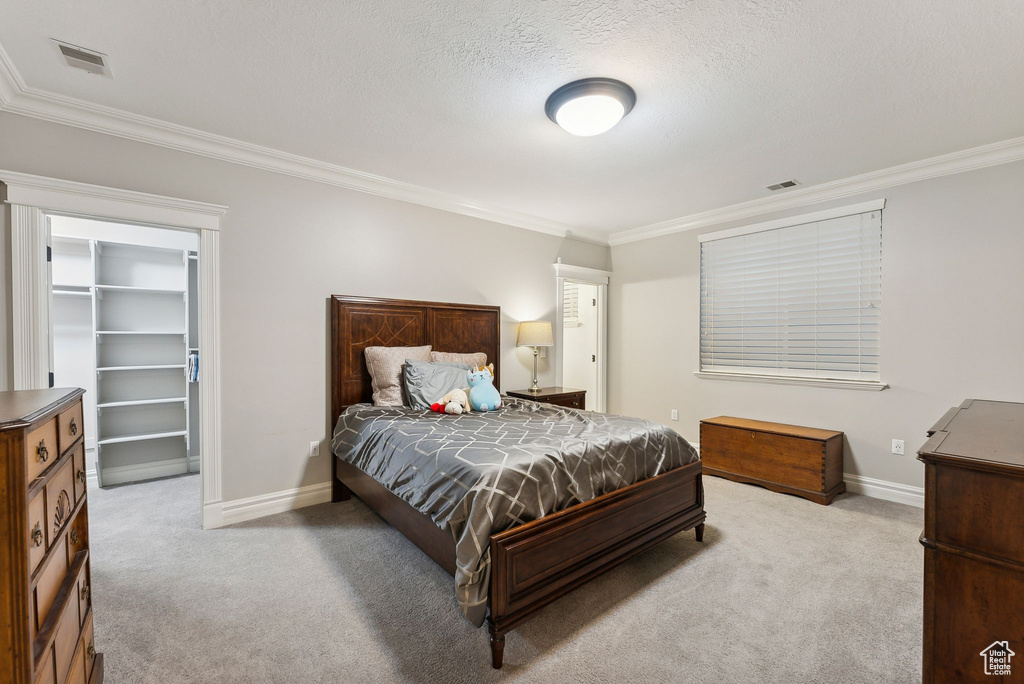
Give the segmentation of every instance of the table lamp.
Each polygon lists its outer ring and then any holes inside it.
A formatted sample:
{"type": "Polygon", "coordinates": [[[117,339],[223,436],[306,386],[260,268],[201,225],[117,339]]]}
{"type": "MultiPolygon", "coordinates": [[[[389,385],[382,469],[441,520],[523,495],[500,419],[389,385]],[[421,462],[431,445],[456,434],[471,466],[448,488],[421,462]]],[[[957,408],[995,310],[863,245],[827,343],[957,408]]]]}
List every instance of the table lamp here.
{"type": "Polygon", "coordinates": [[[541,389],[538,384],[538,364],[539,346],[553,346],[552,324],[548,321],[524,321],[519,324],[517,340],[517,346],[533,347],[533,380],[529,391],[533,393],[539,393],[541,389]]]}

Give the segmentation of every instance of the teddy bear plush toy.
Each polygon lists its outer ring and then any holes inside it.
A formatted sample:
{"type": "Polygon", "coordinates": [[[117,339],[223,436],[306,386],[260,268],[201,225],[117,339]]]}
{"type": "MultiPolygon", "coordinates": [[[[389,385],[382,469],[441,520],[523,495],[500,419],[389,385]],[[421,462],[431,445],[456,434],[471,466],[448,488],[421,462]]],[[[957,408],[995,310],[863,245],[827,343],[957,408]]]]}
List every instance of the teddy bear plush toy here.
{"type": "Polygon", "coordinates": [[[493,364],[469,370],[468,379],[470,387],[469,398],[471,408],[475,411],[485,412],[498,409],[501,405],[501,397],[497,389],[493,385],[493,364]]]}
{"type": "Polygon", "coordinates": [[[458,415],[469,410],[470,404],[466,391],[461,389],[455,389],[448,393],[437,402],[431,404],[431,410],[435,412],[458,415]]]}

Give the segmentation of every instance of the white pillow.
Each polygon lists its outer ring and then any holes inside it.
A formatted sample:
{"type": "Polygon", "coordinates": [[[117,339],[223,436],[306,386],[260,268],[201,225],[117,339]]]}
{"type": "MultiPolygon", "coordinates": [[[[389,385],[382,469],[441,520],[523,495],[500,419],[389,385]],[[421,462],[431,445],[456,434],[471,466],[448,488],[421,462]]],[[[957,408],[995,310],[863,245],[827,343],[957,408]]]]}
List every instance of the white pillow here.
{"type": "Polygon", "coordinates": [[[407,359],[418,361],[430,361],[431,346],[413,347],[367,347],[363,350],[372,382],[372,398],[375,406],[404,406],[401,382],[403,365],[407,359]]]}

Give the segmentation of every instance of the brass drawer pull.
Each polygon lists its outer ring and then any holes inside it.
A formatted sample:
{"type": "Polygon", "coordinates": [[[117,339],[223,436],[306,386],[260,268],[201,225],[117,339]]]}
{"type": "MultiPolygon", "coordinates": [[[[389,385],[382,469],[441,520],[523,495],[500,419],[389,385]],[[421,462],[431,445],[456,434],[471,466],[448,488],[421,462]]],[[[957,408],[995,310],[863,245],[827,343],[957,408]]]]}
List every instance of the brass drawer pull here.
{"type": "Polygon", "coordinates": [[[89,585],[83,585],[81,592],[81,600],[87,603],[89,602],[90,590],[89,585]]]}
{"type": "Polygon", "coordinates": [[[45,442],[45,440],[41,440],[37,448],[37,454],[40,461],[45,463],[48,459],[49,454],[45,442]]]}
{"type": "Polygon", "coordinates": [[[77,477],[78,481],[82,484],[86,484],[86,473],[84,469],[82,469],[77,472],[77,477]]]}
{"type": "Polygon", "coordinates": [[[37,522],[31,532],[31,538],[35,547],[43,546],[43,532],[40,523],[37,522]]]}
{"type": "Polygon", "coordinates": [[[79,535],[77,529],[73,528],[70,532],[70,538],[73,544],[78,544],[79,540],[79,535]]]}
{"type": "Polygon", "coordinates": [[[94,659],[96,655],[96,651],[94,647],[94,644],[90,643],[87,649],[87,654],[90,659],[94,659]]]}
{"type": "Polygon", "coordinates": [[[72,436],[77,435],[78,431],[78,427],[76,421],[74,417],[72,417],[69,424],[69,431],[72,436]]]}

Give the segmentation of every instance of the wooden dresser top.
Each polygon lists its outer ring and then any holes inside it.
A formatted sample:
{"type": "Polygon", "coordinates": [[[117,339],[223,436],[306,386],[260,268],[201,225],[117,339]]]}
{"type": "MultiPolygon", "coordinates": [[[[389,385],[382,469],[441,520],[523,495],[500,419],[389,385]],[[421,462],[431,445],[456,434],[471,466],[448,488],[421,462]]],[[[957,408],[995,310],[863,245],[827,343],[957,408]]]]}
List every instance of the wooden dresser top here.
{"type": "Polygon", "coordinates": [[[968,399],[956,408],[950,409],[928,433],[930,437],[918,453],[922,461],[958,461],[967,464],[973,462],[1009,469],[1024,471],[1024,403],[968,399]]]}
{"type": "Polygon", "coordinates": [[[0,392],[0,431],[23,428],[53,411],[62,404],[84,394],[84,390],[79,388],[53,388],[49,389],[0,392]]]}

